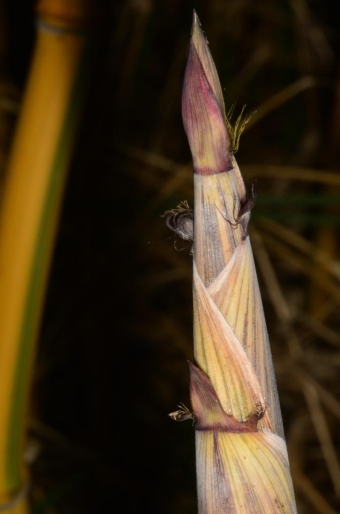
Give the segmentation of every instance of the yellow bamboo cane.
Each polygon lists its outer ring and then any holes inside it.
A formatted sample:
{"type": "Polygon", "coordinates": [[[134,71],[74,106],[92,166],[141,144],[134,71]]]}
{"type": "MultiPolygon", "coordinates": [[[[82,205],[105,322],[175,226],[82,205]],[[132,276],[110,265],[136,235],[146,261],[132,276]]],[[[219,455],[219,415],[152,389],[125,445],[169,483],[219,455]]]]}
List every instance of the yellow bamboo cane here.
{"type": "Polygon", "coordinates": [[[87,25],[89,13],[82,0],[44,0],[38,3],[38,25],[36,46],[13,145],[8,164],[0,221],[0,511],[22,514],[27,511],[27,474],[23,460],[23,449],[29,380],[42,307],[47,276],[65,179],[83,88],[83,71],[85,39],[83,29],[87,25]]]}

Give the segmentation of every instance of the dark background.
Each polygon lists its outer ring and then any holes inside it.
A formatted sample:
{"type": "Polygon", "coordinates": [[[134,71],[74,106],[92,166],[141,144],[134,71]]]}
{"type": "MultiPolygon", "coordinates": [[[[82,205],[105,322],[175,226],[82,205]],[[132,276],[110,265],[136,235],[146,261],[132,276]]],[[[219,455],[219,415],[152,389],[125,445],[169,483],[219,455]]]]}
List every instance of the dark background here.
{"type": "MultiPolygon", "coordinates": [[[[300,514],[339,512],[340,476],[336,477],[339,455],[339,316],[340,282],[339,263],[340,185],[338,144],[340,140],[339,23],[336,1],[314,0],[217,0],[206,2],[143,0],[120,1],[104,0],[92,35],[89,91],[71,166],[52,266],[34,376],[28,446],[31,463],[33,513],[52,514],[114,512],[119,506],[125,512],[192,514],[196,512],[194,434],[190,423],[176,424],[166,416],[182,402],[189,406],[187,359],[192,359],[191,250],[169,234],[160,215],[186,198],[192,205],[192,174],[190,155],[181,120],[180,96],[193,7],[197,10],[219,72],[227,108],[236,102],[236,114],[246,103],[248,112],[257,111],[242,138],[237,158],[249,189],[257,178],[258,200],[251,223],[255,255],[268,324],[300,514]]],[[[0,164],[3,170],[34,44],[34,2],[7,1],[1,3],[0,164]]]]}

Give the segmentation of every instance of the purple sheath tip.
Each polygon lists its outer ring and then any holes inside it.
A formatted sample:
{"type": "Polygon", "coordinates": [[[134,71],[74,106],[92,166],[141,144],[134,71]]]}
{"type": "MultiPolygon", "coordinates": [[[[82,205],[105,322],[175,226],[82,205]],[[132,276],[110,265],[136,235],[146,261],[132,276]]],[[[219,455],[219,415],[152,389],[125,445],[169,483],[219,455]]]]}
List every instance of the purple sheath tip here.
{"type": "Polygon", "coordinates": [[[206,175],[221,173],[232,169],[231,159],[228,151],[229,141],[225,119],[223,96],[214,65],[206,42],[200,29],[196,30],[194,24],[194,33],[190,43],[182,94],[182,112],[184,127],[188,138],[194,165],[194,171],[199,174],[206,175]]]}
{"type": "Polygon", "coordinates": [[[189,361],[190,375],[190,391],[192,408],[196,419],[195,429],[203,431],[212,430],[237,433],[246,432],[257,432],[257,423],[259,419],[257,416],[253,416],[244,422],[239,422],[232,416],[226,414],[221,405],[214,388],[209,378],[193,364],[189,361]]]}

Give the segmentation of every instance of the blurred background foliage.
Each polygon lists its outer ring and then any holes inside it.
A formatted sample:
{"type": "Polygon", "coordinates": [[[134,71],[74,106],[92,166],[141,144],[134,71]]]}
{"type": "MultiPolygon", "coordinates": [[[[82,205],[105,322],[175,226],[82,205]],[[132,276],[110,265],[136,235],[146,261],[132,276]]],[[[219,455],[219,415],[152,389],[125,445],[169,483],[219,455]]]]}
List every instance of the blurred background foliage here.
{"type": "MultiPolygon", "coordinates": [[[[194,447],[194,434],[190,423],[175,424],[166,416],[181,402],[189,405],[187,359],[193,359],[192,336],[191,259],[189,247],[169,234],[160,215],[185,199],[192,204],[192,165],[180,113],[181,88],[193,8],[197,10],[210,44],[224,91],[227,108],[236,102],[236,115],[246,103],[248,113],[255,111],[242,138],[237,158],[249,190],[256,179],[258,199],[250,227],[274,359],[299,513],[334,513],[340,511],[339,419],[340,279],[339,247],[340,201],[339,143],[340,139],[340,30],[336,0],[222,0],[189,2],[177,0],[103,0],[93,35],[93,68],[91,84],[71,167],[51,273],[33,383],[26,458],[30,465],[33,483],[31,493],[34,514],[94,513],[121,504],[126,512],[196,513],[194,447]]],[[[7,157],[34,44],[34,1],[3,0],[0,4],[0,161],[2,185],[7,157]]]]}

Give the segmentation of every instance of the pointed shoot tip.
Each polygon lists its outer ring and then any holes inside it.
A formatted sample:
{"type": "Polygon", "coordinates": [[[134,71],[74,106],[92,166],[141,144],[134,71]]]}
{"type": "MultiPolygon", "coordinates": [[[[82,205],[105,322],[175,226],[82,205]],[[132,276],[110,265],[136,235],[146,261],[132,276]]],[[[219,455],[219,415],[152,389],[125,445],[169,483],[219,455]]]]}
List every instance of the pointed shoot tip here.
{"type": "Polygon", "coordinates": [[[200,30],[201,24],[197,14],[194,8],[193,13],[193,15],[191,31],[191,36],[193,35],[195,31],[200,30]]]}

